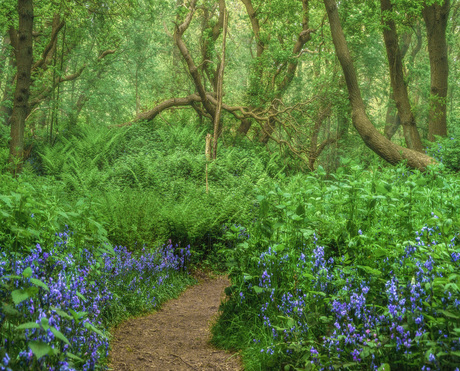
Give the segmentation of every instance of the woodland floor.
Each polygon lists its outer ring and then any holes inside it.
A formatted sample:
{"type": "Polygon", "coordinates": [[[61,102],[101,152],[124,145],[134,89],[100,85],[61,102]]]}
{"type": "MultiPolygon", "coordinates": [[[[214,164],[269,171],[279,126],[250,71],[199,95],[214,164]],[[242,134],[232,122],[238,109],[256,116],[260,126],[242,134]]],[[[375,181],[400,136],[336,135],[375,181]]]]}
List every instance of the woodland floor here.
{"type": "Polygon", "coordinates": [[[210,326],[216,319],[220,302],[224,297],[224,288],[230,285],[228,278],[224,277],[211,278],[201,273],[197,278],[200,283],[184,291],[179,298],[171,300],[164,304],[158,312],[142,317],[130,319],[123,323],[115,330],[110,357],[109,369],[116,371],[133,371],[156,370],[172,371],[193,370],[243,370],[239,356],[215,348],[209,344],[210,334],[210,326]]]}

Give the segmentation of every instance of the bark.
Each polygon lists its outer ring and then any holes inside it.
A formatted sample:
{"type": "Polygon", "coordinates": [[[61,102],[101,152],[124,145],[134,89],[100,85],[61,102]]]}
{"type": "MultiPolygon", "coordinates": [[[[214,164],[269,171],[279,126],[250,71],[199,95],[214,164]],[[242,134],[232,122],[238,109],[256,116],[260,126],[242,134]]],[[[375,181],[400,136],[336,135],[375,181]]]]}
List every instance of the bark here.
{"type": "MultiPolygon", "coordinates": [[[[298,60],[297,56],[301,53],[302,49],[307,42],[311,40],[311,34],[316,31],[309,28],[309,11],[310,5],[309,0],[302,0],[303,15],[302,24],[302,30],[299,34],[292,50],[292,54],[293,58],[288,62],[280,67],[273,78],[274,86],[276,93],[273,99],[280,99],[291,83],[297,70],[298,60]],[[284,69],[286,69],[286,73],[283,79],[277,84],[275,83],[276,77],[284,69]]],[[[254,34],[257,41],[257,56],[260,57],[264,50],[265,46],[260,41],[260,26],[257,15],[252,6],[251,0],[242,0],[245,5],[250,18],[254,34]]],[[[260,143],[267,143],[275,129],[275,124],[272,120],[268,120],[265,124],[262,131],[262,135],[260,139],[260,143]]],[[[251,122],[242,122],[238,130],[241,133],[246,134],[250,127],[251,122]]],[[[262,73],[258,79],[262,80],[262,73]]],[[[277,108],[275,102],[274,109],[277,108]]]]}
{"type": "MultiPolygon", "coordinates": [[[[4,39],[4,48],[2,53],[5,57],[5,64],[2,64],[2,68],[7,68],[7,74],[5,78],[5,87],[4,87],[2,99],[0,103],[0,122],[4,122],[4,125],[8,126],[12,112],[12,105],[8,102],[12,95],[12,88],[14,84],[15,74],[12,72],[15,66],[14,50],[12,48],[9,52],[7,49],[11,44],[11,39],[9,33],[4,39]],[[6,63],[8,64],[8,68],[6,67],[6,63]]],[[[10,33],[15,32],[13,28],[10,33]]],[[[0,73],[4,71],[2,70],[0,73]]]]}
{"type": "Polygon", "coordinates": [[[9,126],[11,124],[11,120],[12,111],[13,113],[12,107],[9,101],[11,97],[12,93],[12,89],[14,82],[14,76],[13,76],[8,79],[3,95],[2,100],[0,104],[0,121],[1,123],[2,121],[5,126],[9,126]]]}
{"type": "Polygon", "coordinates": [[[9,63],[9,46],[11,45],[11,41],[9,36],[7,33],[7,35],[3,37],[1,46],[0,57],[0,90],[2,86],[2,84],[4,71],[9,63]]]}
{"type": "MultiPolygon", "coordinates": [[[[82,92],[79,96],[77,101],[75,105],[74,111],[69,114],[69,123],[71,127],[76,125],[79,116],[84,106],[89,99],[87,96],[87,92],[82,92]]],[[[97,60],[98,64],[104,58],[108,55],[113,54],[117,51],[114,49],[108,49],[101,53],[97,60]]],[[[102,77],[103,69],[99,68],[97,75],[93,79],[89,80],[88,86],[91,86],[98,80],[102,77]]]]}
{"type": "Polygon", "coordinates": [[[407,89],[404,78],[402,58],[402,54],[399,45],[395,22],[392,18],[392,5],[390,0],[381,0],[381,4],[383,32],[389,66],[391,85],[400,120],[402,126],[407,147],[417,151],[422,152],[423,148],[420,136],[417,129],[415,118],[412,111],[407,89]]]}
{"type": "Polygon", "coordinates": [[[195,64],[189,51],[185,43],[182,38],[183,34],[189,26],[195,12],[197,0],[191,0],[189,7],[190,10],[185,19],[181,24],[176,25],[174,33],[174,39],[179,50],[187,65],[189,72],[192,77],[196,89],[201,99],[202,103],[206,110],[212,117],[214,120],[215,114],[215,109],[213,105],[208,101],[205,89],[198,69],[195,64]]]}
{"type": "MultiPolygon", "coordinates": [[[[56,77],[51,85],[45,87],[41,92],[37,94],[31,99],[29,103],[31,108],[34,108],[40,104],[48,98],[59,84],[70,81],[73,81],[79,78],[86,68],[89,65],[85,63],[85,64],[78,69],[75,73],[64,76],[60,76],[56,77]]],[[[108,55],[113,54],[117,51],[113,49],[108,49],[101,53],[98,58],[97,62],[99,62],[108,55]]],[[[83,107],[87,100],[85,96],[81,97],[80,96],[78,101],[81,105],[79,112],[83,107]]],[[[100,73],[98,73],[98,78],[100,77],[100,73]]],[[[78,109],[78,102],[77,106],[78,109]]]]}
{"type": "Polygon", "coordinates": [[[19,24],[17,38],[14,44],[17,68],[17,82],[14,96],[13,109],[11,121],[10,164],[12,164],[11,171],[15,173],[21,172],[24,148],[24,135],[25,121],[28,114],[29,107],[28,103],[30,91],[31,79],[31,73],[33,58],[32,36],[34,12],[33,11],[33,0],[18,0],[18,8],[19,24]]]}
{"type": "Polygon", "coordinates": [[[215,112],[214,123],[213,149],[213,159],[217,159],[217,153],[218,139],[220,136],[222,130],[221,115],[222,106],[223,86],[223,78],[225,63],[226,39],[228,23],[228,15],[226,14],[225,3],[224,4],[224,7],[221,11],[224,13],[223,28],[222,55],[218,72],[217,77],[216,89],[217,99],[217,103],[215,112]]]}
{"type": "MultiPolygon", "coordinates": [[[[193,108],[199,111],[197,103],[202,103],[201,97],[197,93],[181,98],[176,98],[168,99],[160,103],[151,110],[141,113],[132,120],[123,124],[113,125],[116,127],[128,126],[140,120],[152,120],[163,111],[171,108],[190,105],[193,108]]],[[[272,119],[276,117],[278,113],[283,113],[295,107],[288,108],[280,112],[260,111],[253,111],[250,107],[242,106],[230,106],[222,102],[222,109],[231,114],[238,120],[245,120],[252,119],[260,123],[266,122],[268,119],[272,119]]],[[[218,102],[215,93],[206,93],[207,99],[212,106],[217,106],[218,102]]],[[[201,111],[201,115],[207,115],[208,119],[212,119],[206,111],[201,111]]]]}
{"type": "Polygon", "coordinates": [[[226,7],[225,0],[219,0],[218,4],[219,10],[219,15],[216,24],[211,28],[209,24],[210,17],[208,9],[204,6],[202,8],[205,14],[204,14],[202,27],[201,48],[203,61],[201,65],[202,74],[206,74],[215,93],[217,90],[218,76],[218,72],[220,68],[220,61],[214,71],[211,67],[212,65],[211,61],[212,57],[211,47],[212,48],[220,35],[224,25],[224,15],[226,11],[226,7]]]}
{"type": "MultiPolygon", "coordinates": [[[[245,6],[251,25],[254,36],[256,43],[256,58],[260,58],[265,50],[265,45],[260,36],[261,30],[259,20],[256,12],[252,4],[252,0],[241,0],[245,6]]],[[[251,120],[245,120],[241,122],[237,132],[246,136],[252,124],[251,120]]],[[[254,80],[259,82],[262,80],[263,72],[263,67],[257,65],[255,73],[257,77],[251,81],[251,85],[255,83],[254,80]]],[[[255,87],[251,86],[249,91],[254,91],[258,90],[255,87]]],[[[252,56],[252,48],[250,45],[252,56]]]]}
{"type": "Polygon", "coordinates": [[[355,128],[367,146],[377,154],[391,164],[397,164],[406,160],[409,167],[425,170],[428,165],[435,163],[434,159],[422,153],[399,146],[390,141],[375,128],[367,116],[359,87],[354,65],[349,51],[341,24],[335,0],[324,0],[329,20],[331,32],[337,56],[341,65],[349,94],[349,98],[352,110],[352,121],[355,128]]]}
{"type": "Polygon", "coordinates": [[[150,121],[152,120],[163,111],[170,108],[183,106],[187,106],[191,105],[196,102],[201,102],[201,97],[197,94],[192,94],[183,98],[174,98],[168,99],[162,102],[149,111],[141,112],[132,120],[123,124],[115,125],[115,127],[129,126],[136,122],[144,120],[150,121]]]}
{"type": "Polygon", "coordinates": [[[49,86],[48,86],[30,100],[29,104],[31,108],[34,108],[40,104],[48,98],[52,93],[57,86],[61,83],[75,80],[80,77],[87,65],[85,63],[79,70],[72,74],[65,76],[60,76],[56,77],[53,83],[49,86]]]}
{"type": "Polygon", "coordinates": [[[242,135],[246,135],[248,132],[252,124],[250,120],[244,119],[240,121],[242,122],[241,123],[237,130],[238,133],[242,135]]]}
{"type": "Polygon", "coordinates": [[[260,27],[259,20],[258,20],[256,12],[253,7],[251,0],[242,0],[242,1],[246,8],[247,13],[249,17],[254,34],[256,42],[257,48],[257,58],[261,56],[265,49],[265,46],[263,42],[260,37],[260,27]]]}
{"type": "MultiPolygon", "coordinates": [[[[294,57],[300,54],[305,44],[311,40],[311,34],[315,32],[315,29],[310,29],[309,24],[309,0],[302,0],[303,10],[302,30],[298,36],[296,43],[294,45],[292,53],[294,57]]],[[[298,63],[298,58],[293,58],[288,64],[287,72],[284,78],[281,83],[277,86],[278,94],[279,99],[281,95],[287,89],[294,78],[298,63]]]]}
{"type": "Polygon", "coordinates": [[[60,21],[60,14],[54,14],[52,24],[52,29],[50,39],[48,43],[45,47],[40,60],[35,63],[32,68],[33,71],[40,68],[46,70],[50,63],[56,50],[58,34],[65,24],[65,21],[60,21]]]}
{"type": "MultiPolygon", "coordinates": [[[[391,103],[387,107],[386,121],[386,125],[384,131],[386,137],[391,140],[391,139],[397,131],[401,124],[401,121],[397,112],[397,110],[395,111],[391,103]]],[[[412,68],[414,67],[415,59],[422,46],[422,36],[421,27],[419,22],[416,22],[414,33],[416,37],[416,42],[409,56],[409,64],[412,68]]],[[[402,38],[403,44],[401,47],[401,55],[404,60],[405,56],[409,49],[412,38],[412,33],[405,33],[402,38]]],[[[406,80],[408,85],[412,78],[411,70],[404,69],[406,80]]],[[[415,106],[417,104],[419,97],[415,92],[414,97],[415,106]]],[[[390,102],[394,102],[394,96],[392,91],[389,97],[390,102]]]]}
{"type": "Polygon", "coordinates": [[[428,140],[434,141],[436,135],[441,136],[447,136],[447,124],[446,120],[448,81],[448,61],[446,35],[446,30],[449,12],[449,0],[445,0],[442,5],[435,3],[429,6],[425,6],[422,12],[426,27],[427,35],[431,75],[431,82],[429,120],[429,129],[428,140]]]}
{"type": "Polygon", "coordinates": [[[331,115],[331,108],[329,105],[326,109],[321,111],[316,118],[315,122],[311,136],[310,143],[310,148],[308,152],[308,161],[309,165],[308,166],[311,171],[313,171],[315,162],[327,145],[331,144],[336,142],[338,138],[326,138],[318,147],[318,140],[320,129],[324,120],[331,115]]]}
{"type": "Polygon", "coordinates": [[[387,138],[387,139],[391,140],[399,128],[401,124],[400,116],[396,111],[395,113],[394,107],[392,103],[394,102],[394,96],[393,92],[391,92],[389,98],[389,102],[386,115],[386,124],[384,129],[384,133],[387,138]]]}

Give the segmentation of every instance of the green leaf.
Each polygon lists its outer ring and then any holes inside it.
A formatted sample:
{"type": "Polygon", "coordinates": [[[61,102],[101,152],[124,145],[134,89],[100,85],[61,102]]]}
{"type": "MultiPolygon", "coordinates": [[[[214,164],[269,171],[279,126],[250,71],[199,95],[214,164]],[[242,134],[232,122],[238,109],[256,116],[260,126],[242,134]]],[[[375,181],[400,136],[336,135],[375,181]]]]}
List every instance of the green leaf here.
{"type": "Polygon", "coordinates": [[[28,342],[28,345],[38,360],[42,357],[51,353],[53,349],[52,350],[51,346],[46,343],[38,341],[32,341],[28,342]]]}
{"type": "Polygon", "coordinates": [[[11,214],[4,211],[5,210],[0,210],[0,212],[4,219],[8,219],[7,218],[11,217],[11,214]]]}
{"type": "Polygon", "coordinates": [[[65,318],[71,320],[73,319],[73,317],[69,315],[69,314],[62,310],[58,308],[51,307],[51,309],[55,311],[60,317],[65,318]]]}
{"type": "Polygon", "coordinates": [[[28,267],[22,272],[22,276],[26,278],[30,278],[32,276],[33,272],[31,268],[32,267],[28,267]]]}
{"type": "Polygon", "coordinates": [[[69,310],[72,315],[74,319],[79,321],[79,320],[87,315],[87,312],[77,312],[70,308],[69,309],[69,310]]]}
{"type": "Polygon", "coordinates": [[[4,202],[7,206],[11,208],[12,206],[11,200],[9,196],[4,195],[0,195],[0,200],[4,202]]]}
{"type": "Polygon", "coordinates": [[[324,169],[320,164],[316,170],[316,173],[321,176],[322,176],[326,175],[326,171],[324,169]]]}
{"type": "Polygon", "coordinates": [[[68,357],[75,360],[82,362],[83,362],[85,361],[81,358],[71,353],[67,352],[66,355],[68,357]]]}
{"type": "Polygon", "coordinates": [[[102,332],[90,323],[89,322],[85,322],[84,325],[84,327],[94,332],[102,337],[106,337],[102,332]]]}
{"type": "Polygon", "coordinates": [[[455,319],[460,319],[460,317],[448,311],[444,310],[439,310],[437,311],[447,317],[455,319]]]}
{"type": "Polygon", "coordinates": [[[305,214],[305,208],[303,204],[299,204],[296,209],[296,214],[299,216],[304,216],[305,214]]]}
{"type": "Polygon", "coordinates": [[[357,267],[365,271],[366,272],[371,274],[375,276],[379,276],[383,273],[382,272],[376,269],[366,266],[357,265],[357,267]]]}
{"type": "Polygon", "coordinates": [[[3,314],[4,313],[8,316],[19,316],[21,313],[15,308],[11,305],[4,303],[2,305],[3,314]]]}
{"type": "Polygon", "coordinates": [[[76,294],[76,295],[84,301],[86,302],[87,300],[82,294],[77,291],[76,294]]]}
{"type": "Polygon", "coordinates": [[[31,329],[39,329],[41,328],[39,324],[35,322],[26,322],[28,323],[24,323],[16,327],[16,329],[20,330],[31,329]]]}
{"type": "Polygon", "coordinates": [[[314,230],[308,229],[300,229],[300,232],[303,234],[304,238],[308,239],[311,236],[315,233],[314,230]]]}
{"type": "Polygon", "coordinates": [[[23,301],[24,301],[30,298],[30,296],[27,290],[22,289],[18,289],[11,292],[12,298],[15,304],[16,305],[17,305],[23,301]]]}
{"type": "Polygon", "coordinates": [[[283,244],[280,244],[274,247],[274,249],[275,251],[279,253],[279,252],[283,252],[286,248],[287,247],[283,244]]]}
{"type": "Polygon", "coordinates": [[[316,295],[322,296],[324,297],[327,295],[323,292],[313,291],[309,291],[309,293],[316,295]]]}
{"type": "Polygon", "coordinates": [[[65,337],[63,333],[62,333],[54,327],[51,327],[50,329],[51,331],[55,336],[57,338],[69,345],[71,345],[70,344],[69,340],[65,337]]]}
{"type": "Polygon", "coordinates": [[[1,278],[6,279],[22,279],[22,277],[17,275],[6,275],[8,276],[4,276],[1,278]]]}
{"type": "Polygon", "coordinates": [[[38,279],[34,278],[30,278],[31,283],[42,288],[47,291],[49,291],[49,288],[45,283],[38,279]]]}
{"type": "Polygon", "coordinates": [[[44,317],[40,320],[43,330],[44,328],[45,332],[47,330],[50,328],[49,323],[49,322],[48,318],[44,317]]]}
{"type": "Polygon", "coordinates": [[[378,371],[390,371],[390,365],[386,363],[384,364],[382,364],[378,369],[378,371]]]}
{"type": "Polygon", "coordinates": [[[262,293],[264,290],[264,289],[258,286],[252,286],[253,290],[258,294],[262,293]]]}

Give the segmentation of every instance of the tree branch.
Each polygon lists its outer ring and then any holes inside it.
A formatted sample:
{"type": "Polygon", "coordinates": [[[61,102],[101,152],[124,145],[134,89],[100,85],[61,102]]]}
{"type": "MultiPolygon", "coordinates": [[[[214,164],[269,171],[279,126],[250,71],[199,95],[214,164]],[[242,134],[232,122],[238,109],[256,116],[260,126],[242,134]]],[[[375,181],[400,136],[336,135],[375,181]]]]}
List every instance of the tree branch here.
{"type": "Polygon", "coordinates": [[[110,127],[117,127],[130,126],[136,122],[144,120],[151,121],[159,114],[163,111],[170,108],[174,107],[191,105],[196,102],[201,102],[201,97],[197,94],[192,94],[188,96],[181,98],[174,98],[168,99],[160,103],[151,110],[139,113],[133,120],[123,123],[124,124],[113,125],[110,127]]]}
{"type": "Polygon", "coordinates": [[[174,33],[174,39],[178,48],[182,55],[187,65],[189,71],[202,102],[203,105],[210,115],[214,118],[215,114],[215,110],[213,106],[208,101],[205,89],[202,83],[200,74],[191,56],[185,43],[182,39],[182,36],[189,26],[195,11],[196,4],[197,0],[192,0],[190,6],[190,10],[182,24],[176,25],[174,33]]]}
{"type": "Polygon", "coordinates": [[[43,52],[40,60],[35,63],[32,69],[33,71],[39,68],[47,69],[45,68],[50,62],[56,48],[56,43],[58,34],[65,24],[65,21],[60,21],[60,14],[54,14],[53,19],[52,25],[52,29],[50,39],[43,52]]]}

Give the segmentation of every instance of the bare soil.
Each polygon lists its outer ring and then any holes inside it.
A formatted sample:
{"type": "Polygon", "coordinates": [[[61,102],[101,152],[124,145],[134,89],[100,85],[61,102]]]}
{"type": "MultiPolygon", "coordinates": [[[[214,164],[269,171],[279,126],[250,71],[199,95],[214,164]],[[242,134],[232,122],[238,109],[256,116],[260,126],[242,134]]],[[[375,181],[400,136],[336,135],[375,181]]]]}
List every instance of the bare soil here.
{"type": "Polygon", "coordinates": [[[164,304],[159,311],[143,317],[130,319],[123,323],[115,330],[110,357],[109,368],[116,371],[133,371],[156,370],[172,371],[193,370],[242,370],[241,361],[238,354],[233,354],[215,348],[209,344],[211,323],[216,320],[220,303],[224,298],[224,288],[230,285],[229,279],[223,276],[212,278],[200,273],[199,278],[199,284],[188,288],[179,298],[171,300],[164,304]]]}

